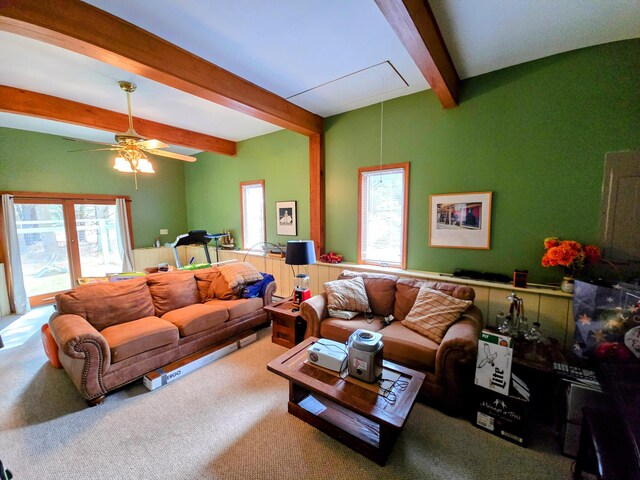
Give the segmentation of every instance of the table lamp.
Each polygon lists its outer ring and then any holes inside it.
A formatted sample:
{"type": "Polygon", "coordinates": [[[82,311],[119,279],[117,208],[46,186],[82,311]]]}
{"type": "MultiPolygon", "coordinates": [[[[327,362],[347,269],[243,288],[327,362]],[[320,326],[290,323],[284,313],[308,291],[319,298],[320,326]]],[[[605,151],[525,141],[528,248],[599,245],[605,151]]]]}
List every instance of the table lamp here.
{"type": "MultiPolygon", "coordinates": [[[[304,265],[314,264],[316,261],[314,242],[310,240],[300,240],[298,241],[288,241],[287,246],[285,260],[286,264],[299,266],[304,265]]],[[[295,286],[293,294],[293,311],[298,311],[300,304],[312,296],[309,287],[309,275],[305,273],[300,273],[299,268],[297,275],[294,270],[295,286]]]]}

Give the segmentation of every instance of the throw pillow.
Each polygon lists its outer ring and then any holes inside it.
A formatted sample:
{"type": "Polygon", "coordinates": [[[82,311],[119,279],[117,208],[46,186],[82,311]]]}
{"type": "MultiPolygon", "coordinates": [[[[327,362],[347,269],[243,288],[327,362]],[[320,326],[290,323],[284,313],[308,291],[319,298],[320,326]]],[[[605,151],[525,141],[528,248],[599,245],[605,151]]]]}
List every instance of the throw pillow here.
{"type": "Polygon", "coordinates": [[[464,300],[458,299],[436,290],[431,289],[423,286],[419,291],[414,304],[409,313],[401,323],[406,327],[417,332],[438,343],[440,343],[451,324],[458,320],[461,315],[473,302],[469,300],[464,300]]]}
{"type": "Polygon", "coordinates": [[[230,289],[234,290],[242,285],[263,279],[263,277],[257,269],[251,264],[247,262],[235,262],[227,264],[219,265],[218,268],[226,281],[230,289]]]}
{"type": "Polygon", "coordinates": [[[229,286],[227,282],[222,275],[223,274],[218,273],[217,275],[212,276],[210,285],[206,297],[208,299],[232,300],[238,298],[238,296],[229,286]]]}
{"type": "Polygon", "coordinates": [[[342,319],[349,320],[353,318],[358,315],[359,315],[359,312],[353,312],[344,310],[340,310],[328,309],[328,312],[331,318],[338,318],[342,319]]]}
{"type": "Polygon", "coordinates": [[[214,298],[209,295],[209,292],[212,280],[217,277],[223,278],[217,267],[216,266],[208,268],[195,270],[194,273],[199,293],[202,303],[210,300],[214,298]]]}
{"type": "Polygon", "coordinates": [[[365,312],[370,310],[369,303],[365,288],[363,279],[360,277],[356,277],[349,279],[337,280],[324,283],[325,292],[327,296],[327,308],[333,310],[339,310],[355,312],[365,312]]]}

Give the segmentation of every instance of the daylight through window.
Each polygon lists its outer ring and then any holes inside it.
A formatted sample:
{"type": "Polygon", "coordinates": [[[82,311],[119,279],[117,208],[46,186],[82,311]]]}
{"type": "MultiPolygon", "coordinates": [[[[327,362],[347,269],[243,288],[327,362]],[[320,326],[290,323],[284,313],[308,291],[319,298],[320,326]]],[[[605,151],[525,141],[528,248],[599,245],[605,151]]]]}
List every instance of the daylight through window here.
{"type": "Polygon", "coordinates": [[[359,263],[364,263],[406,268],[406,245],[409,163],[377,167],[363,168],[359,169],[359,238],[358,257],[359,263]]]}
{"type": "Polygon", "coordinates": [[[264,203],[264,180],[251,182],[242,182],[241,185],[242,236],[243,240],[243,248],[248,249],[259,242],[266,242],[264,203]]]}

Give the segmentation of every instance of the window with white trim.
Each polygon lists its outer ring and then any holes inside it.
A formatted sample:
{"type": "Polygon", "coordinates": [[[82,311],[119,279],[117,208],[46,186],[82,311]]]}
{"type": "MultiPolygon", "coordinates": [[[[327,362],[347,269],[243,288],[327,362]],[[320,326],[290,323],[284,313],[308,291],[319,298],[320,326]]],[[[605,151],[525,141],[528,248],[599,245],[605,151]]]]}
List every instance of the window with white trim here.
{"type": "Polygon", "coordinates": [[[245,182],[240,183],[241,189],[242,234],[243,247],[246,251],[254,245],[266,241],[265,216],[264,187],[264,180],[245,182]]]}
{"type": "Polygon", "coordinates": [[[409,163],[372,167],[359,168],[358,248],[358,262],[363,263],[402,268],[406,268],[407,218],[408,206],[409,163]]]}

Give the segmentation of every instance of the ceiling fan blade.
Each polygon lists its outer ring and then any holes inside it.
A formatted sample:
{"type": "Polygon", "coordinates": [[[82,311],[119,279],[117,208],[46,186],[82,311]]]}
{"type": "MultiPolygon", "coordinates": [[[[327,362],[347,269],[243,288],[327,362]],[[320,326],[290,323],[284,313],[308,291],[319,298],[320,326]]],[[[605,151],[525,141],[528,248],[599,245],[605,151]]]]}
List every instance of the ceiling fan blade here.
{"type": "MultiPolygon", "coordinates": [[[[110,148],[103,148],[87,149],[71,150],[68,152],[83,152],[102,151],[113,151],[120,150],[120,148],[118,147],[112,147],[110,148]]],[[[105,144],[108,145],[110,144],[105,144]]]]}
{"type": "Polygon", "coordinates": [[[96,141],[81,139],[72,138],[68,137],[60,137],[65,140],[70,141],[88,143],[99,145],[112,146],[114,145],[111,143],[100,142],[96,141]]]}
{"type": "Polygon", "coordinates": [[[176,153],[158,150],[149,149],[144,150],[154,155],[176,159],[185,161],[190,162],[195,162],[197,159],[194,157],[176,153]]]}
{"type": "Polygon", "coordinates": [[[151,140],[147,140],[136,143],[139,147],[144,148],[149,150],[152,149],[161,149],[168,148],[171,146],[166,144],[161,141],[153,139],[149,139],[151,140]]]}

